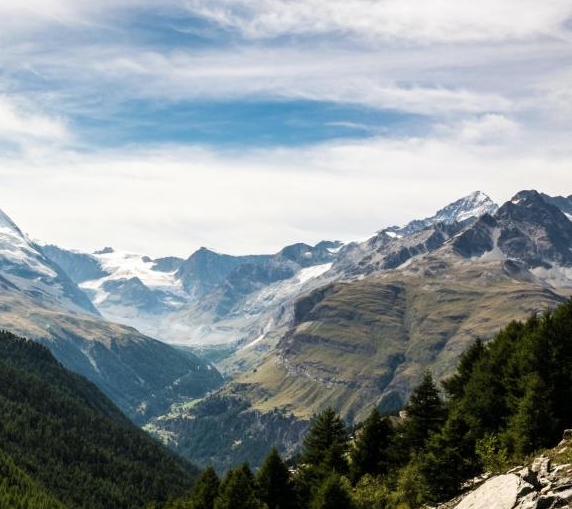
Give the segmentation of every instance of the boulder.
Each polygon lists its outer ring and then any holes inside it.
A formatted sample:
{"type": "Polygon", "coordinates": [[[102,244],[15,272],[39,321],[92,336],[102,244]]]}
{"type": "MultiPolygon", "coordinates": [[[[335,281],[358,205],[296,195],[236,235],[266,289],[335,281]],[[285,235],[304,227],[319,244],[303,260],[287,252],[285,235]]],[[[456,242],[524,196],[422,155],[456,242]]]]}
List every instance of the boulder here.
{"type": "Polygon", "coordinates": [[[512,474],[506,474],[491,478],[476,490],[470,493],[457,505],[455,509],[512,509],[518,502],[518,497],[522,490],[522,484],[524,481],[516,475],[512,474]]]}

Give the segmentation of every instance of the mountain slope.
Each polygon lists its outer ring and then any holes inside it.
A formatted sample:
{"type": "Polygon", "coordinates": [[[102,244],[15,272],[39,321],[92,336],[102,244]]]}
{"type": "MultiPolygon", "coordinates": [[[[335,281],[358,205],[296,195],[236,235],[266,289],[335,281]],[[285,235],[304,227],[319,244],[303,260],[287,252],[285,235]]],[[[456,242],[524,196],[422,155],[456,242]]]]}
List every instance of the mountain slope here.
{"type": "Polygon", "coordinates": [[[104,321],[84,294],[56,264],[45,256],[39,247],[30,241],[3,212],[0,217],[0,327],[28,337],[48,346],[63,364],[93,381],[127,413],[139,422],[155,412],[162,413],[175,400],[182,398],[197,398],[222,384],[222,377],[215,369],[192,354],[178,351],[160,342],[143,335],[134,329],[104,321]]]}
{"type": "Polygon", "coordinates": [[[31,509],[65,509],[65,506],[58,501],[45,490],[40,484],[36,482],[22,470],[16,466],[10,457],[0,450],[0,507],[6,508],[31,509]]]}
{"type": "MultiPolygon", "coordinates": [[[[91,383],[82,377],[65,370],[45,348],[33,342],[24,340],[3,331],[0,336],[0,442],[5,466],[13,464],[17,471],[11,476],[19,479],[20,487],[25,487],[29,476],[52,500],[56,499],[66,507],[98,508],[102,507],[129,508],[141,507],[151,499],[164,500],[168,495],[188,489],[196,470],[172,456],[129,422],[112,403],[91,383]],[[19,472],[26,476],[23,480],[19,472]]],[[[51,502],[46,507],[61,507],[51,502]]]]}
{"type": "Polygon", "coordinates": [[[98,316],[98,312],[89,300],[60,268],[42,253],[41,248],[29,240],[9,217],[4,212],[0,211],[0,274],[4,280],[20,288],[29,295],[43,302],[45,306],[58,306],[62,303],[72,311],[89,313],[98,316]]]}
{"type": "MultiPolygon", "coordinates": [[[[293,296],[292,309],[272,347],[259,353],[258,363],[248,364],[248,369],[219,391],[220,396],[242,398],[249,405],[235,417],[243,420],[257,411],[263,415],[277,411],[295,415],[302,422],[306,422],[311,415],[329,406],[336,408],[351,423],[365,418],[373,406],[386,410],[400,409],[426,369],[430,368],[439,379],[451,374],[461,353],[477,338],[490,339],[504,323],[556,306],[572,293],[572,265],[569,258],[572,247],[571,222],[560,209],[543,200],[538,193],[526,191],[517,195],[492,215],[485,213],[480,219],[472,218],[465,223],[437,223],[403,237],[380,234],[375,242],[363,244],[362,256],[352,259],[347,256],[351,245],[341,249],[339,259],[315,286],[293,296]],[[557,283],[549,276],[555,269],[561,276],[557,283]]],[[[178,426],[210,404],[208,399],[179,416],[171,416],[158,425],[175,431],[175,438],[186,441],[195,441],[194,431],[178,426]]],[[[227,432],[229,441],[233,430],[229,427],[227,432]]]]}

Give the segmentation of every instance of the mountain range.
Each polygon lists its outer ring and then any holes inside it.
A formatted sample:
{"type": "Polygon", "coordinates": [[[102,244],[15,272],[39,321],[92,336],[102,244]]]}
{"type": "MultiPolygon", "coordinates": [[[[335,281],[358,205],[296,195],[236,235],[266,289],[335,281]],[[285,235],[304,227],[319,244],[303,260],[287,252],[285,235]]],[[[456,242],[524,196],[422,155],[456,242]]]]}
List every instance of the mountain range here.
{"type": "Polygon", "coordinates": [[[106,248],[89,254],[31,242],[4,213],[0,218],[0,318],[2,327],[44,343],[65,366],[86,376],[100,386],[130,417],[196,463],[224,468],[246,459],[256,465],[271,445],[278,444],[282,451],[294,452],[312,414],[331,405],[350,422],[361,421],[374,405],[384,412],[400,409],[427,368],[440,379],[452,372],[460,355],[477,337],[487,340],[507,321],[552,307],[572,294],[572,197],[552,197],[531,190],[521,192],[500,206],[480,191],[449,204],[430,217],[381,229],[366,240],[355,242],[323,241],[313,246],[301,243],[288,246],[274,254],[230,256],[203,247],[185,259],[176,257],[155,258],[106,248]]]}
{"type": "Polygon", "coordinates": [[[223,379],[214,367],[188,352],[184,352],[144,335],[132,328],[105,320],[84,292],[77,286],[70,275],[48,256],[39,245],[31,241],[4,213],[0,213],[0,324],[3,329],[25,336],[47,346],[65,366],[93,381],[131,417],[139,422],[168,408],[171,402],[181,397],[196,398],[221,385],[223,379]]]}

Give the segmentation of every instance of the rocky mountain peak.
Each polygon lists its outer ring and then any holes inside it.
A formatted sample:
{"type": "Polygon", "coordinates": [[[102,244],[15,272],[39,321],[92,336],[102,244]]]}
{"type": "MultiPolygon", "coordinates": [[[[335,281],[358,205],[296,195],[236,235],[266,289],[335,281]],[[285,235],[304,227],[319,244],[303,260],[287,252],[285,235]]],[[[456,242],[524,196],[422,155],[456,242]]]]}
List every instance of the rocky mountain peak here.
{"type": "Polygon", "coordinates": [[[7,228],[22,236],[23,235],[21,231],[18,227],[10,218],[10,217],[1,210],[0,211],[0,228],[7,228]]]}
{"type": "Polygon", "coordinates": [[[457,223],[467,223],[475,220],[485,214],[494,214],[498,209],[498,205],[491,200],[486,194],[481,191],[476,191],[453,202],[439,210],[432,216],[424,219],[412,221],[403,227],[392,227],[383,231],[387,233],[400,236],[405,236],[410,235],[433,225],[440,223],[450,224],[457,223]]]}
{"type": "Polygon", "coordinates": [[[495,213],[498,207],[486,194],[480,191],[476,191],[448,205],[439,211],[430,219],[434,222],[443,222],[448,223],[465,221],[471,218],[477,218],[486,213],[491,214],[495,213]]]}

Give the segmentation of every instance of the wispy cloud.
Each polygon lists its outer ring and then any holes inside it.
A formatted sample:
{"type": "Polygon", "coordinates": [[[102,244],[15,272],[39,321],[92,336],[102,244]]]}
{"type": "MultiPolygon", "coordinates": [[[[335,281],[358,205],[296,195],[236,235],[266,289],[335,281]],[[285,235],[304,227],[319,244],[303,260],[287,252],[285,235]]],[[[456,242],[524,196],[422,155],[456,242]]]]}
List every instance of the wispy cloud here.
{"type": "MultiPolygon", "coordinates": [[[[105,244],[153,255],[177,254],[183,256],[202,245],[233,253],[272,252],[291,241],[317,242],[323,238],[355,239],[370,234],[384,226],[403,223],[415,217],[424,217],[443,205],[476,189],[484,190],[500,201],[509,199],[520,188],[537,188],[552,194],[570,193],[569,169],[572,164],[572,151],[567,143],[552,155],[538,149],[530,140],[517,138],[499,143],[477,137],[470,143],[450,132],[428,138],[391,139],[380,137],[360,141],[327,143],[305,148],[243,150],[228,154],[205,148],[173,146],[82,154],[58,150],[43,153],[40,164],[37,158],[0,159],[0,202],[2,207],[33,236],[69,247],[93,249],[105,244]]],[[[481,124],[500,120],[484,118],[481,124]]]]}
{"type": "Polygon", "coordinates": [[[60,118],[54,117],[44,114],[26,100],[21,98],[0,95],[0,141],[10,141],[22,144],[39,141],[50,141],[61,142],[69,139],[70,135],[65,122],[60,118]]]}
{"type": "Polygon", "coordinates": [[[569,0],[484,0],[476,2],[460,0],[66,0],[0,1],[3,29],[0,34],[0,143],[18,148],[0,156],[0,205],[34,236],[72,247],[87,248],[109,243],[150,254],[187,254],[201,244],[232,252],[273,251],[290,241],[362,237],[384,226],[429,214],[445,203],[480,187],[502,201],[519,188],[536,187],[552,193],[569,192],[571,88],[570,20],[572,5],[569,0]],[[273,134],[272,143],[258,145],[244,125],[262,124],[257,132],[273,134]],[[200,140],[175,138],[180,125],[208,133],[200,140]],[[304,142],[303,125],[325,130],[319,142],[304,142]],[[303,133],[290,145],[281,137],[284,124],[303,133]],[[389,116],[406,119],[403,128],[391,130],[389,116]],[[209,136],[212,111],[216,113],[216,136],[209,136]],[[235,136],[240,142],[229,148],[220,141],[235,136]],[[335,111],[316,119],[316,111],[335,111]]]}
{"type": "Polygon", "coordinates": [[[261,0],[254,2],[247,0],[187,0],[186,4],[190,10],[226,27],[238,30],[248,38],[265,38],[296,34],[309,34],[340,33],[368,40],[374,39],[389,40],[398,39],[419,43],[481,41],[496,41],[553,36],[562,33],[563,25],[572,17],[572,5],[566,0],[550,0],[543,2],[532,0],[483,0],[478,2],[453,0],[291,0],[261,0]]]}

